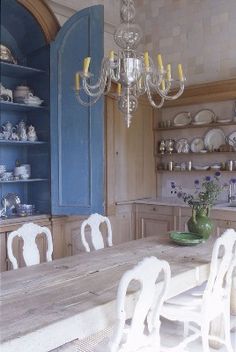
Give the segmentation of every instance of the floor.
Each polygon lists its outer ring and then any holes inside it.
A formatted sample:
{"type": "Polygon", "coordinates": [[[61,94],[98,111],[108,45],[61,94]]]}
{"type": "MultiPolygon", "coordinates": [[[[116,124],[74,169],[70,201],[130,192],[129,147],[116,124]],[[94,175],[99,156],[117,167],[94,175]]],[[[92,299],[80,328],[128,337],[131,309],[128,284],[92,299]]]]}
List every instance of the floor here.
{"type": "MultiPolygon", "coordinates": [[[[183,326],[181,323],[173,322],[168,322],[167,320],[163,320],[161,326],[161,338],[162,336],[161,344],[164,346],[169,347],[173,347],[180,343],[183,335],[183,326]]],[[[187,346],[186,352],[203,352],[202,348],[201,341],[202,340],[198,339],[187,346]]],[[[236,328],[235,328],[233,332],[231,332],[231,337],[233,349],[236,352],[236,328]]],[[[214,349],[209,349],[213,352],[227,352],[226,348],[224,346],[218,350],[214,349]]],[[[232,322],[234,322],[234,326],[236,327],[236,321],[236,316],[232,318],[232,322]]]]}

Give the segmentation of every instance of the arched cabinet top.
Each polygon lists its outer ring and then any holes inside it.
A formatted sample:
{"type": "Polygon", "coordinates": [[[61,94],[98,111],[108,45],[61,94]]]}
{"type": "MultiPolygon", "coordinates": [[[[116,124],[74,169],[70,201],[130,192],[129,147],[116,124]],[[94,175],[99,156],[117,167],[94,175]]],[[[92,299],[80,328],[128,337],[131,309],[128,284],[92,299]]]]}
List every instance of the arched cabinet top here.
{"type": "Polygon", "coordinates": [[[17,2],[26,8],[34,17],[40,26],[45,37],[46,42],[49,43],[53,40],[54,40],[56,35],[60,28],[59,22],[53,12],[50,8],[44,1],[45,0],[17,0],[17,2]],[[37,1],[37,6],[36,4],[37,1]]]}

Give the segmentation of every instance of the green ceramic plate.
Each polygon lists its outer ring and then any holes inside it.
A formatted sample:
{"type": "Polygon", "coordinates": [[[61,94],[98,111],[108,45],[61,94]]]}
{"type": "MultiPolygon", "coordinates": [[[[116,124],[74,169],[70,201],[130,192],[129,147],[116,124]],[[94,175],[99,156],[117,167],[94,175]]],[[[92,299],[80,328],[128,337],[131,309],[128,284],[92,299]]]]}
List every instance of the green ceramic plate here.
{"type": "Polygon", "coordinates": [[[199,244],[203,242],[204,242],[204,238],[198,234],[187,232],[170,232],[169,235],[172,241],[173,241],[179,245],[186,246],[191,246],[199,244]]]}

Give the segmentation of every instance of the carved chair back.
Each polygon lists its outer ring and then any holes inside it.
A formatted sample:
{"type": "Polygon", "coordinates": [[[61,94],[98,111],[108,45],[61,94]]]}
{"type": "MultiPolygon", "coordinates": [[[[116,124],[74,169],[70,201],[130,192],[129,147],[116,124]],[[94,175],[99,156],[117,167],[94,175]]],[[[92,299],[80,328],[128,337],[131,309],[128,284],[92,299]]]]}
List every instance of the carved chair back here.
{"type": "Polygon", "coordinates": [[[53,246],[51,232],[47,227],[42,227],[36,224],[32,223],[26,223],[15,231],[11,232],[8,236],[7,245],[8,257],[12,264],[14,270],[18,268],[17,258],[16,260],[12,250],[13,241],[16,236],[20,237],[24,240],[23,247],[23,256],[26,266],[29,266],[40,263],[40,255],[39,250],[36,243],[36,236],[39,234],[45,234],[47,239],[47,245],[46,260],[51,262],[52,258],[53,246]]]}
{"type": "Polygon", "coordinates": [[[213,249],[210,272],[206,288],[203,295],[203,304],[202,309],[206,311],[211,307],[220,307],[222,302],[227,301],[229,304],[230,299],[232,280],[233,271],[236,265],[236,231],[233,229],[227,229],[223,234],[216,242],[213,249]]]}
{"type": "Polygon", "coordinates": [[[164,301],[167,289],[170,279],[170,269],[169,264],[165,261],[158,260],[156,257],[146,257],[132,269],[126,272],[121,279],[118,289],[117,298],[117,326],[115,327],[113,336],[110,341],[109,346],[111,352],[118,352],[116,351],[129,352],[134,351],[151,346],[155,351],[159,351],[160,345],[160,335],[159,331],[160,325],[160,310],[164,301]],[[131,324],[127,327],[125,326],[127,315],[125,307],[127,290],[129,285],[133,280],[137,280],[141,285],[138,298],[134,308],[131,324]],[[163,280],[163,285],[157,285],[158,278],[163,280]],[[161,273],[165,274],[160,277],[161,273]]]}
{"type": "Polygon", "coordinates": [[[91,230],[91,241],[94,249],[96,250],[104,248],[104,242],[102,234],[100,230],[100,226],[102,223],[106,223],[107,227],[107,244],[108,246],[112,246],[112,231],[110,222],[108,218],[99,214],[95,213],[91,215],[90,215],[88,219],[84,220],[81,226],[81,237],[82,243],[86,251],[86,252],[90,252],[91,250],[85,236],[85,230],[86,226],[90,226],[91,230]]]}

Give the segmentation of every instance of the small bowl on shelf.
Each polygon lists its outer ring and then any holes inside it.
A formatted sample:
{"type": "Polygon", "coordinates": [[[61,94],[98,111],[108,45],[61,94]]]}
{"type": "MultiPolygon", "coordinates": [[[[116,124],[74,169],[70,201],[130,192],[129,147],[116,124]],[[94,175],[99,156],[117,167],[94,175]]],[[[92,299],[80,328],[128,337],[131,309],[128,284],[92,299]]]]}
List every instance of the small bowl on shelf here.
{"type": "Polygon", "coordinates": [[[34,214],[35,212],[35,205],[31,204],[18,204],[16,207],[16,211],[17,215],[22,216],[29,216],[34,214]]]}

